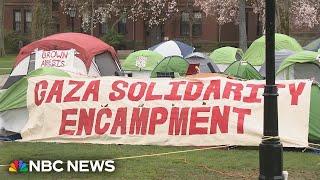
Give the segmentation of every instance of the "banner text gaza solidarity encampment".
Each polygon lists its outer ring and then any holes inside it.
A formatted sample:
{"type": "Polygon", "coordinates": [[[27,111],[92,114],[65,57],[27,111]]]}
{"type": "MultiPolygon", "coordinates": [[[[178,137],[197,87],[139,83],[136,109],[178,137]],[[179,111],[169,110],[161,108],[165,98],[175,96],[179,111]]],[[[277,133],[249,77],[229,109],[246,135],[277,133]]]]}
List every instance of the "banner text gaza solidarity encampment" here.
{"type": "MultiPolygon", "coordinates": [[[[99,107],[81,108],[73,108],[61,109],[61,118],[60,122],[59,135],[90,135],[95,133],[99,135],[107,133],[114,135],[118,133],[122,134],[149,135],[155,135],[155,129],[168,121],[169,125],[167,131],[167,135],[194,135],[224,133],[228,133],[229,129],[228,125],[231,113],[235,114],[238,119],[234,119],[237,125],[236,130],[237,134],[244,134],[244,123],[251,123],[246,121],[246,117],[251,115],[253,109],[237,107],[227,103],[223,106],[206,106],[206,102],[224,99],[250,104],[262,104],[262,97],[258,95],[258,91],[263,91],[264,84],[248,83],[227,80],[222,87],[220,79],[213,79],[205,83],[198,81],[183,80],[175,81],[166,81],[166,85],[157,81],[143,82],[133,82],[128,79],[121,79],[111,82],[111,91],[105,94],[99,94],[99,92],[106,87],[101,86],[101,80],[92,80],[86,83],[84,80],[55,80],[51,82],[44,80],[37,82],[34,89],[34,99],[35,105],[40,107],[45,104],[50,103],[56,104],[73,102],[84,103],[88,101],[93,102],[107,101],[110,107],[113,102],[126,101],[130,104],[133,102],[140,102],[165,101],[168,105],[165,107],[146,107],[140,104],[140,107],[118,107],[114,110],[103,104],[99,107]],[[158,94],[153,91],[161,87],[166,87],[169,93],[158,94]],[[202,105],[195,107],[188,107],[188,102],[201,101],[202,105]],[[184,107],[175,107],[175,103],[179,101],[185,102],[184,107]],[[209,114],[209,116],[204,116],[198,115],[203,112],[209,114]],[[106,122],[102,123],[102,119],[111,119],[106,122]],[[131,114],[127,113],[129,108],[131,108],[131,114]],[[199,124],[207,124],[199,128],[199,124]],[[243,94],[244,91],[249,92],[249,94],[243,94]],[[77,118],[68,118],[73,115],[77,118]],[[77,129],[69,129],[73,127],[77,129]]],[[[297,82],[286,84],[278,84],[278,89],[286,89],[290,94],[290,105],[295,106],[299,104],[299,97],[302,93],[306,85],[306,82],[297,82]]]]}

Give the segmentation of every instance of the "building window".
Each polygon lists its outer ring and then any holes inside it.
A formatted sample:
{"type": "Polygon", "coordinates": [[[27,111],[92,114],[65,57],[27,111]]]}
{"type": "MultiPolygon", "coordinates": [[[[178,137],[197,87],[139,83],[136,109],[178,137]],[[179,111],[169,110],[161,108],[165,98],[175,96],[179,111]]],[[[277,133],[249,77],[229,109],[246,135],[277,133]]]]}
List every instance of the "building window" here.
{"type": "Polygon", "coordinates": [[[193,29],[193,33],[192,31],[193,36],[201,36],[202,32],[202,14],[200,12],[196,12],[195,14],[194,12],[194,18],[193,29]]]}
{"type": "Polygon", "coordinates": [[[14,11],[14,21],[13,25],[14,31],[19,32],[21,31],[21,12],[19,11],[14,11]]]}
{"type": "Polygon", "coordinates": [[[122,19],[121,19],[118,24],[118,31],[119,33],[124,35],[127,34],[127,18],[126,17],[122,19]]]}
{"type": "Polygon", "coordinates": [[[59,11],[60,1],[61,0],[52,0],[52,11],[59,11]]]}
{"type": "Polygon", "coordinates": [[[261,23],[259,17],[260,19],[260,14],[257,14],[257,27],[256,36],[258,37],[262,35],[262,30],[263,32],[261,25],[261,23]]]}
{"type": "Polygon", "coordinates": [[[101,23],[100,24],[100,30],[99,28],[100,34],[107,34],[108,30],[107,22],[103,22],[101,23]]]}
{"type": "MultiPolygon", "coordinates": [[[[202,32],[202,14],[199,12],[195,12],[194,14],[193,12],[193,17],[192,34],[194,36],[201,36],[202,32]]],[[[188,36],[189,34],[189,30],[190,18],[189,13],[183,12],[181,16],[180,31],[180,35],[183,36],[188,36]]]]}
{"type": "Polygon", "coordinates": [[[102,34],[107,34],[108,30],[107,19],[107,15],[104,13],[102,13],[101,16],[101,22],[99,28],[99,33],[102,34]]]}
{"type": "Polygon", "coordinates": [[[25,11],[25,17],[24,32],[27,33],[31,33],[32,23],[32,12],[28,11],[25,11]]]}
{"type": "Polygon", "coordinates": [[[181,15],[180,30],[180,35],[183,36],[188,36],[189,34],[189,13],[184,12],[183,11],[181,15]]]}

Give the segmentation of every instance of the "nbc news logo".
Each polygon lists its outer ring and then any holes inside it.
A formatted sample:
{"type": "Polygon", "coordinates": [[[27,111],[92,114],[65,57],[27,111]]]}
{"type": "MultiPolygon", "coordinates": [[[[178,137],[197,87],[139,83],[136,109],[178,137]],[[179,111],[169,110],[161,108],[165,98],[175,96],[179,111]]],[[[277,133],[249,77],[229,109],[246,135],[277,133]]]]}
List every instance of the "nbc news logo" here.
{"type": "Polygon", "coordinates": [[[34,161],[30,160],[28,164],[27,164],[21,160],[15,160],[10,164],[9,171],[9,172],[13,173],[32,172],[50,172],[52,171],[57,172],[61,172],[65,171],[70,172],[111,172],[115,171],[115,167],[114,162],[113,160],[104,160],[100,161],[96,160],[76,160],[72,161],[68,160],[69,161],[64,162],[60,160],[51,161],[49,160],[40,160],[34,161]],[[63,164],[67,164],[64,167],[63,164]]]}

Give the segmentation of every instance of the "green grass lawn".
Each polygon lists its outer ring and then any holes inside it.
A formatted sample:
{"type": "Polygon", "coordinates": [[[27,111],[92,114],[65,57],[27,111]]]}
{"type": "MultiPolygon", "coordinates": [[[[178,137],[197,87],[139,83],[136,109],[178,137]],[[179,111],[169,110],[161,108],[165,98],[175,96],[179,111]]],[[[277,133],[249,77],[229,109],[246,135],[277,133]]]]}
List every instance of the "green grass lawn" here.
{"type": "Polygon", "coordinates": [[[10,73],[14,63],[15,63],[16,55],[6,55],[8,56],[0,57],[0,74],[8,74],[10,73]]]}
{"type": "MultiPolygon", "coordinates": [[[[117,170],[113,173],[69,173],[65,172],[61,173],[31,173],[9,174],[8,167],[0,167],[0,179],[92,179],[189,179],[257,179],[259,172],[259,156],[257,148],[238,148],[230,150],[223,149],[217,150],[207,150],[159,156],[130,159],[120,160],[115,160],[117,170]]],[[[33,160],[49,159],[50,160],[70,160],[87,159],[91,160],[100,159],[110,159],[122,157],[135,156],[147,154],[160,153],[193,149],[193,147],[172,147],[150,146],[112,145],[82,144],[33,143],[6,142],[0,144],[0,164],[10,164],[14,159],[33,160]]],[[[286,152],[284,154],[284,170],[289,171],[289,179],[319,179],[320,175],[320,155],[318,154],[295,152],[286,152]]]]}

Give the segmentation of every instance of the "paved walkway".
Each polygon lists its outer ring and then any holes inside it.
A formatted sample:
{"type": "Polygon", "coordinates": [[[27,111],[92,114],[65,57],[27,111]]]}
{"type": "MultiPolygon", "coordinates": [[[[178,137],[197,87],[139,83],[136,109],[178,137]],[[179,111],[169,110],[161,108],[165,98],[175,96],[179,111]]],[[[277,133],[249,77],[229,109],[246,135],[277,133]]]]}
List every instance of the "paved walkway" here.
{"type": "Polygon", "coordinates": [[[5,83],[7,80],[9,76],[9,74],[4,74],[6,75],[0,75],[0,88],[2,88],[2,87],[5,83]]]}

